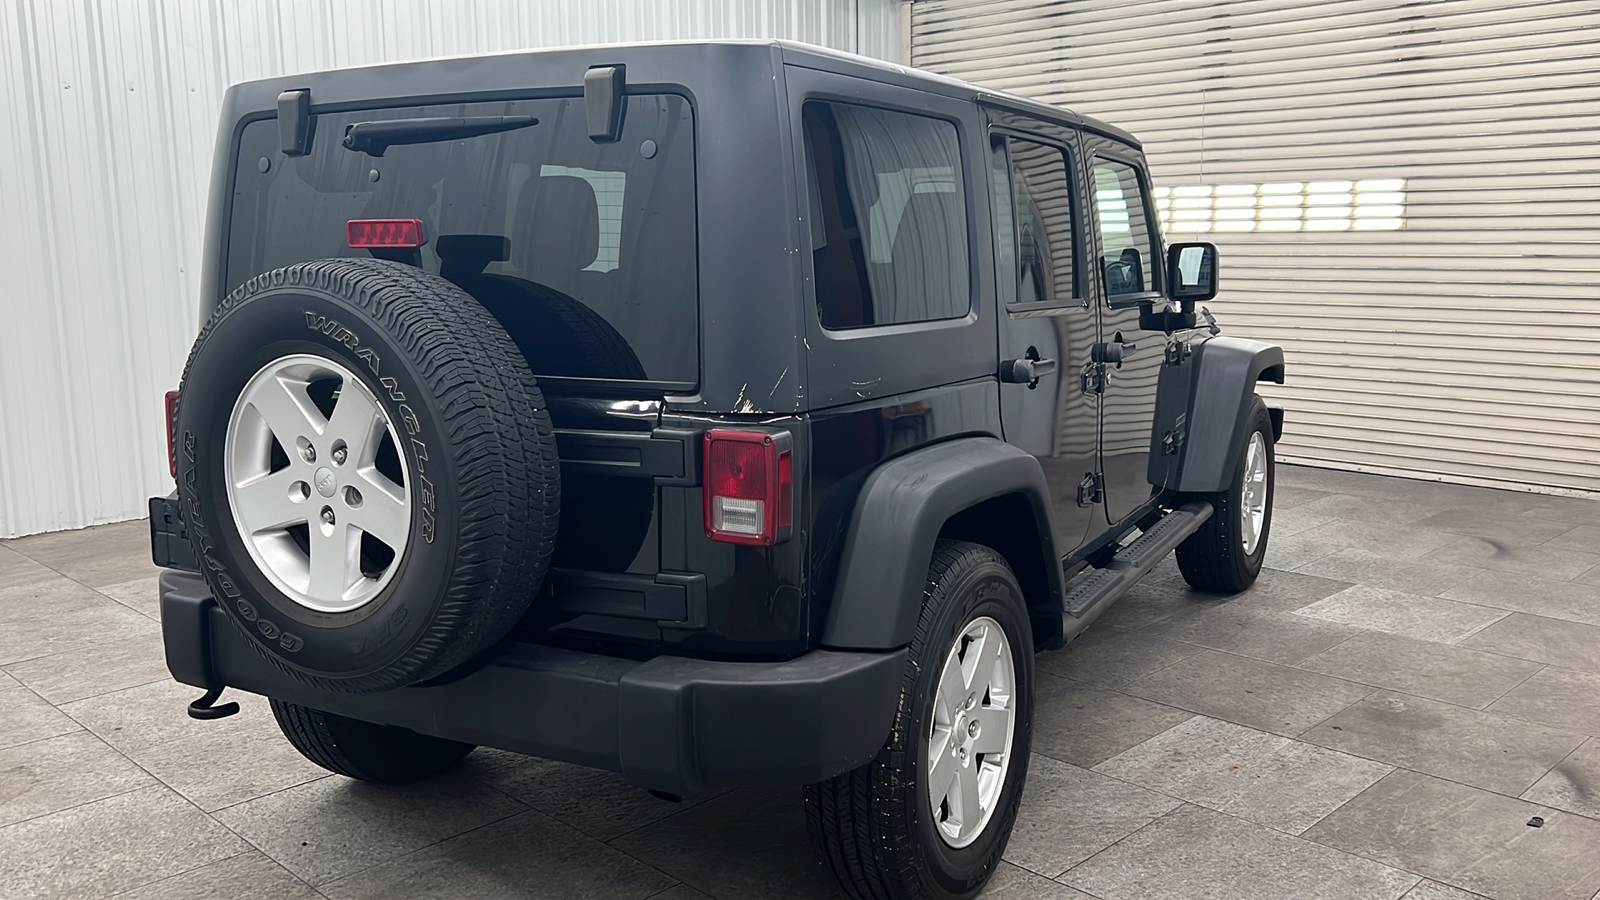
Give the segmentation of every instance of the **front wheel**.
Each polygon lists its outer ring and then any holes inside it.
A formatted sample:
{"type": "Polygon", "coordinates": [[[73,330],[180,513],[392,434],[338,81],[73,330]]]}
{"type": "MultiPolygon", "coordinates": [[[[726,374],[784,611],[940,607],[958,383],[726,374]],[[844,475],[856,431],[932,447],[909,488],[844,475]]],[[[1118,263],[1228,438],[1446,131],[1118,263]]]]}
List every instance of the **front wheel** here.
{"type": "Polygon", "coordinates": [[[1027,768],[1033,698],[1033,646],[1026,605],[1013,573],[999,555],[985,546],[943,540],[936,546],[920,621],[910,648],[901,688],[902,698],[888,742],[873,762],[805,789],[808,828],[815,848],[851,897],[861,900],[927,900],[975,897],[995,872],[1015,822],[1027,768]]]}
{"type": "Polygon", "coordinates": [[[1256,397],[1250,407],[1244,450],[1239,459],[1232,485],[1224,491],[1193,496],[1213,504],[1213,516],[1179,546],[1175,555],[1180,570],[1187,583],[1202,591],[1233,594],[1251,587],[1262,568],[1270,532],[1275,474],[1274,434],[1271,419],[1264,403],[1256,397]]]}

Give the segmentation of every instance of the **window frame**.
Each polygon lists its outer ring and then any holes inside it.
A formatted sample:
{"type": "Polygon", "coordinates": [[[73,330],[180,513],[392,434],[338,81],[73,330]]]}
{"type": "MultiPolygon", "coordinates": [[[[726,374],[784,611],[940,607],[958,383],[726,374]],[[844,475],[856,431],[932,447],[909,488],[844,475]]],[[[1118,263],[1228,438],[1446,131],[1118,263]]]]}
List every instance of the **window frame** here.
{"type": "Polygon", "coordinates": [[[811,316],[826,337],[848,340],[854,337],[919,331],[931,328],[955,327],[976,322],[981,299],[980,281],[981,260],[976,242],[975,189],[970,176],[972,165],[967,149],[968,137],[965,125],[960,119],[936,113],[930,109],[826,92],[805,92],[794,105],[796,123],[803,123],[806,106],[813,103],[850,106],[948,123],[954,130],[957,155],[954,168],[963,205],[967,252],[967,306],[964,314],[937,318],[830,328],[822,319],[816,291],[815,247],[811,241],[813,212],[810,203],[810,144],[802,125],[796,135],[802,154],[796,169],[800,184],[799,200],[805,215],[800,237],[804,249],[802,264],[806,273],[806,297],[811,316]]]}
{"type": "MultiPolygon", "coordinates": [[[[1013,126],[996,124],[989,127],[991,154],[996,140],[1003,141],[1006,161],[1006,175],[1013,217],[1012,254],[1013,270],[1010,274],[1013,280],[1020,278],[1020,228],[1016,227],[1017,222],[1015,172],[1010,143],[1014,138],[1056,150],[1061,154],[1068,187],[1071,209],[1072,297],[1042,301],[1022,302],[1013,300],[1003,303],[1007,312],[1020,313],[1067,308],[1089,308],[1092,304],[1092,294],[1087,288],[1085,279],[1084,230],[1085,223],[1075,146],[1013,126]]],[[[1003,296],[1016,297],[1014,284],[1003,296]]],[[[999,271],[997,259],[996,271],[998,277],[999,271]]]]}
{"type": "MultiPolygon", "coordinates": [[[[1094,185],[1095,164],[1103,159],[1132,169],[1138,182],[1150,237],[1151,249],[1149,269],[1151,280],[1151,290],[1112,296],[1106,288],[1102,271],[1097,281],[1099,290],[1104,297],[1107,308],[1114,309],[1134,308],[1144,303],[1167,301],[1164,273],[1165,242],[1155,215],[1149,173],[1137,159],[1103,149],[1096,149],[1089,157],[1089,165],[1086,172],[1090,186],[1094,185]]],[[[1093,238],[1096,243],[1096,271],[1100,272],[1104,262],[1104,232],[1097,201],[1087,205],[1090,213],[1093,238]]]]}

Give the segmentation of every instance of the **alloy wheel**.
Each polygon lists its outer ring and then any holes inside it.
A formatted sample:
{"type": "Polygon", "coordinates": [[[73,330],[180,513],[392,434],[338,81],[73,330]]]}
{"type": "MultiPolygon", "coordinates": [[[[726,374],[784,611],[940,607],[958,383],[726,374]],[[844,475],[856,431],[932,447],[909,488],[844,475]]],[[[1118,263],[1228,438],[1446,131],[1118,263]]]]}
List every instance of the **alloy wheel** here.
{"type": "Polygon", "coordinates": [[[1244,553],[1248,556],[1254,553],[1264,530],[1268,497],[1267,480],[1267,453],[1264,439],[1260,431],[1252,432],[1247,451],[1240,507],[1242,541],[1244,553]]]}
{"type": "Polygon", "coordinates": [[[269,362],[248,380],[230,415],[226,433],[224,473],[229,504],[238,532],[253,561],[275,586],[297,604],[316,612],[335,613],[357,609],[381,593],[400,566],[411,528],[412,497],[398,434],[369,389],[346,366],[313,354],[295,354],[269,362]]]}
{"type": "Polygon", "coordinates": [[[983,832],[999,803],[1012,755],[1016,707],[1015,658],[1002,626],[990,617],[978,617],[965,627],[946,658],[935,694],[933,719],[928,738],[927,788],[937,830],[946,844],[958,848],[971,844],[983,832]]]}

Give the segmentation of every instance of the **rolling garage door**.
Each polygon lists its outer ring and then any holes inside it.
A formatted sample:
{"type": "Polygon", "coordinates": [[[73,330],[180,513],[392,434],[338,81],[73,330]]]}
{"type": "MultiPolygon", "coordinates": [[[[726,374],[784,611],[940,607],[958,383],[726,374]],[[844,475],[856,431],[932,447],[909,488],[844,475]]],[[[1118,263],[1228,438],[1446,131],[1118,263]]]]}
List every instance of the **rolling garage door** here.
{"type": "Polygon", "coordinates": [[[1292,409],[1281,457],[1310,464],[1540,490],[1600,491],[1600,88],[1600,3],[1595,0],[1311,0],[917,0],[910,9],[913,65],[1092,114],[1130,129],[1146,143],[1169,240],[1210,239],[1222,248],[1223,292],[1211,306],[1228,332],[1282,343],[1290,357],[1290,384],[1269,391],[1292,409]]]}

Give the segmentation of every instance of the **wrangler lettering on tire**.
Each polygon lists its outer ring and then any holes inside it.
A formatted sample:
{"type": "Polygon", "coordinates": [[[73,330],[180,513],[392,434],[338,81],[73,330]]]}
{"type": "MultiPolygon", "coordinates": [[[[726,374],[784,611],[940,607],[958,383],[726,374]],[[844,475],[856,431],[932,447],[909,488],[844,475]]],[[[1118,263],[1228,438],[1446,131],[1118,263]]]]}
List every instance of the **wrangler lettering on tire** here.
{"type": "Polygon", "coordinates": [[[284,267],[248,281],[225,300],[198,336],[185,371],[178,416],[180,497],[203,572],[227,615],[268,659],[314,687],[346,691],[382,690],[434,677],[476,656],[501,638],[523,615],[549,565],[559,514],[559,479],[553,434],[540,390],[517,347],[489,312],[457,286],[413,268],[380,260],[323,260],[284,267]]]}

